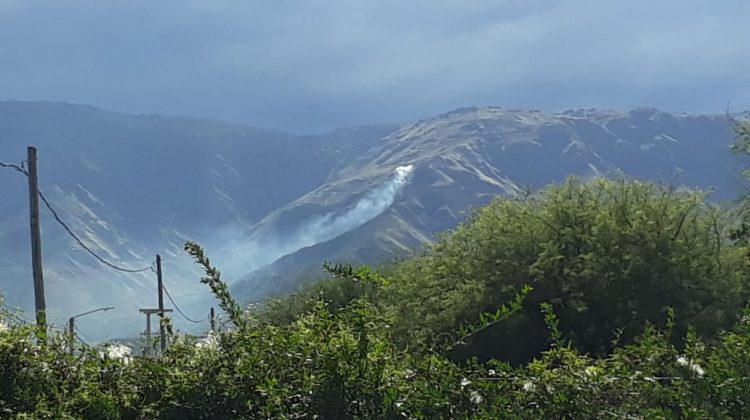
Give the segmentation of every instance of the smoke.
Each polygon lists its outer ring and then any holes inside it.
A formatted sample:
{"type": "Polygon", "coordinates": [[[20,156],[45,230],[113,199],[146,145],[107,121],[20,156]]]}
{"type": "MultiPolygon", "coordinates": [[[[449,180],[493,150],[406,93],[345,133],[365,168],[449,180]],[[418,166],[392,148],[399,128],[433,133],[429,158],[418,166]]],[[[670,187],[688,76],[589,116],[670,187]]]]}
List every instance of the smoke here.
{"type": "Polygon", "coordinates": [[[408,182],[413,171],[413,165],[407,165],[396,168],[393,175],[386,183],[369,191],[352,207],[342,212],[333,211],[321,216],[313,216],[292,233],[281,238],[274,232],[261,232],[249,240],[235,239],[226,242],[221,253],[225,261],[218,261],[233,278],[271,264],[277,260],[305,248],[334,239],[361,226],[374,219],[392,206],[396,198],[408,182]]]}
{"type": "Polygon", "coordinates": [[[395,171],[395,175],[389,182],[367,193],[354,207],[339,215],[332,212],[311,221],[301,230],[292,242],[293,253],[300,249],[333,239],[361,226],[380,215],[394,203],[396,197],[406,184],[413,169],[413,165],[398,167],[395,171]]]}
{"type": "MultiPolygon", "coordinates": [[[[47,281],[48,322],[63,327],[70,315],[106,305],[114,305],[116,310],[77,319],[77,326],[86,340],[92,342],[119,336],[137,337],[144,325],[137,308],[153,307],[156,303],[154,275],[150,272],[134,274],[113,271],[80,252],[68,237],[61,234],[48,214],[43,214],[42,224],[59,236],[48,235],[46,243],[51,251],[45,254],[45,277],[47,281]],[[95,282],[90,279],[107,279],[95,282]]],[[[351,207],[318,215],[309,215],[300,226],[290,234],[281,235],[272,228],[258,230],[254,236],[246,236],[247,226],[229,226],[218,232],[211,227],[191,235],[201,243],[226,275],[225,279],[231,281],[306,247],[333,239],[361,226],[383,213],[393,204],[408,182],[413,170],[412,165],[398,167],[383,183],[367,191],[351,207]]],[[[66,214],[68,223],[90,246],[107,259],[130,266],[129,261],[149,261],[152,249],[162,254],[166,270],[165,283],[182,309],[194,318],[201,318],[212,299],[204,286],[195,281],[201,274],[199,269],[181,249],[188,236],[170,227],[163,230],[158,241],[144,244],[129,238],[117,226],[106,221],[110,210],[103,208],[99,199],[86,196],[94,205],[60,189],[52,191],[50,196],[57,208],[66,214]]],[[[4,305],[24,307],[24,317],[33,318],[34,309],[33,293],[24,279],[31,277],[30,267],[16,263],[26,258],[19,249],[11,247],[9,252],[0,252],[0,261],[9,280],[0,291],[0,305],[3,294],[12,300],[4,305]]],[[[13,221],[3,233],[9,238],[27,238],[23,229],[23,214],[7,219],[13,221]]],[[[178,316],[173,319],[181,330],[186,331],[205,328],[205,324],[197,325],[187,324],[178,316]]]]}

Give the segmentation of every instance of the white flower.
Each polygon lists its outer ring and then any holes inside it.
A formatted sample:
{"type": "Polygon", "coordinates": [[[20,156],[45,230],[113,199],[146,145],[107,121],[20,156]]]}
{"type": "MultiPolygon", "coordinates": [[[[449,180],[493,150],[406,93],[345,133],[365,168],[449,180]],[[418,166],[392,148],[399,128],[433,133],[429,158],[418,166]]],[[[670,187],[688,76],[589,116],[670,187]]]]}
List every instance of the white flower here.
{"type": "Polygon", "coordinates": [[[110,358],[118,359],[122,359],[128,357],[132,354],[132,350],[130,347],[120,344],[114,344],[107,347],[106,348],[107,353],[110,358]]]}
{"type": "Polygon", "coordinates": [[[129,364],[130,359],[132,354],[132,349],[126,345],[120,344],[114,343],[116,344],[105,344],[103,350],[99,352],[99,358],[106,358],[120,361],[121,362],[126,365],[129,364]]]}
{"type": "Polygon", "coordinates": [[[529,381],[525,381],[523,385],[523,390],[527,392],[533,392],[535,389],[536,388],[533,382],[529,381]]]}
{"type": "Polygon", "coordinates": [[[195,345],[196,349],[216,349],[218,346],[218,340],[216,336],[213,331],[209,331],[208,335],[205,337],[200,339],[195,345]]]}
{"type": "Polygon", "coordinates": [[[598,374],[598,369],[594,366],[588,366],[584,371],[585,375],[589,377],[597,376],[598,374]]]}
{"type": "Polygon", "coordinates": [[[694,363],[689,367],[699,376],[704,376],[705,374],[705,372],[701,366],[695,363],[694,363]]]}
{"type": "Polygon", "coordinates": [[[416,376],[416,373],[411,369],[406,369],[405,374],[405,379],[410,379],[416,376]]]}
{"type": "Polygon", "coordinates": [[[703,368],[699,365],[693,361],[688,359],[683,356],[679,356],[676,360],[676,363],[680,366],[685,367],[691,370],[699,376],[704,376],[705,372],[703,368]]]}
{"type": "Polygon", "coordinates": [[[463,388],[471,384],[472,382],[468,379],[463,377],[460,383],[461,388],[463,388]]]}
{"type": "Polygon", "coordinates": [[[476,391],[472,391],[470,395],[470,401],[475,404],[478,405],[482,403],[483,399],[483,397],[476,391]]]}
{"type": "Polygon", "coordinates": [[[488,372],[488,375],[491,376],[496,376],[496,371],[494,369],[490,369],[488,372]]]}

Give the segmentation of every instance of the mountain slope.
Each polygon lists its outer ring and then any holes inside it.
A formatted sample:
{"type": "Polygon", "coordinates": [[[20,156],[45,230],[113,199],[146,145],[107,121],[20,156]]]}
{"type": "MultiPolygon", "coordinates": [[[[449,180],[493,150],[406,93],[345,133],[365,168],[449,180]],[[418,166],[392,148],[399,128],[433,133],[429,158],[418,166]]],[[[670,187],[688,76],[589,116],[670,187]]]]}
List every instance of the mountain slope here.
{"type": "Polygon", "coordinates": [[[391,168],[406,164],[414,165],[414,174],[392,207],[376,218],[347,234],[280,259],[272,265],[247,275],[237,289],[243,295],[258,298],[270,292],[293,288],[297,278],[319,266],[322,259],[341,261],[380,261],[431,241],[436,233],[452,227],[464,219],[467,208],[486,203],[497,195],[514,195],[526,189],[561,181],[568,173],[586,177],[604,175],[617,176],[626,175],[692,187],[715,188],[714,198],[721,200],[735,197],[741,187],[736,158],[729,152],[732,136],[726,116],[675,115],[647,108],[624,112],[588,110],[573,110],[555,114],[488,107],[459,109],[430,119],[403,125],[382,139],[364,154],[338,166],[325,184],[273,213],[259,224],[263,227],[293,225],[300,208],[313,208],[314,203],[329,202],[329,207],[315,209],[324,213],[327,208],[346,207],[351,196],[339,192],[362,190],[379,183],[391,168]]]}
{"type": "MultiPolygon", "coordinates": [[[[339,130],[327,136],[303,136],[214,121],[160,116],[135,116],[103,111],[92,107],[57,103],[0,101],[0,160],[18,162],[25,158],[26,145],[33,144],[39,148],[40,186],[66,222],[93,250],[119,265],[138,268],[150,265],[156,252],[163,255],[167,283],[176,299],[185,304],[206,290],[197,280],[200,276],[181,249],[186,239],[197,239],[209,245],[221,239],[217,232],[247,229],[271,211],[320,185],[343,156],[390,131],[392,127],[366,127],[339,130]]],[[[156,305],[153,273],[128,274],[106,269],[78,247],[43,209],[42,220],[48,305],[61,324],[68,315],[111,303],[118,308],[93,320],[81,319],[82,330],[89,323],[111,321],[114,329],[129,325],[132,334],[141,323],[136,309],[156,305]]],[[[0,261],[7,268],[0,279],[0,287],[8,303],[31,309],[33,304],[28,252],[27,197],[25,180],[16,172],[2,172],[0,216],[0,261]]],[[[208,308],[202,307],[199,314],[200,319],[208,308]]]]}
{"type": "MultiPolygon", "coordinates": [[[[28,143],[39,146],[40,186],[75,232],[107,259],[131,267],[148,266],[157,252],[164,256],[166,283],[174,297],[194,318],[202,318],[211,300],[197,280],[200,274],[180,249],[186,239],[199,240],[243,299],[252,300],[296,287],[300,278],[314,276],[322,260],[377,262],[405,253],[435,239],[435,235],[463,221],[470,206],[482,205],[498,195],[512,195],[562,179],[570,173],[585,176],[624,174],[683,185],[716,188],[715,199],[733,198],[741,186],[734,157],[729,152],[732,136],[726,116],[672,114],[646,108],[625,112],[589,110],[574,110],[557,113],[511,110],[493,107],[461,109],[413,123],[343,128],[330,133],[303,136],[216,121],[160,116],[140,116],[107,112],[91,107],[56,103],[0,101],[0,161],[22,161],[28,143]]],[[[151,272],[134,275],[107,270],[82,250],[43,212],[44,256],[48,301],[62,322],[69,314],[112,303],[118,309],[99,317],[81,320],[81,329],[103,331],[99,336],[135,334],[142,325],[136,308],[156,305],[155,281],[151,272]]],[[[3,170],[0,185],[0,263],[7,267],[0,280],[0,286],[10,303],[32,308],[25,182],[19,174],[3,170]]]]}

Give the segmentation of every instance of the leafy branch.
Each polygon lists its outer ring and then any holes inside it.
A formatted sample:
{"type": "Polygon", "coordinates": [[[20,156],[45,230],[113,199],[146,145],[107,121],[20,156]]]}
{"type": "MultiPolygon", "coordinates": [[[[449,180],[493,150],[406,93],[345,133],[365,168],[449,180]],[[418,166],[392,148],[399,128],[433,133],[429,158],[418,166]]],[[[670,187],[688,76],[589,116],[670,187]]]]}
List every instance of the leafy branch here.
{"type": "Polygon", "coordinates": [[[469,328],[463,327],[460,332],[463,335],[450,346],[454,347],[460,344],[464,344],[465,340],[489,328],[494,325],[507,319],[514,314],[520,311],[523,307],[523,303],[530,292],[533,291],[533,287],[525,284],[510,302],[499,307],[494,313],[486,312],[479,314],[479,322],[469,328]]]}
{"type": "Polygon", "coordinates": [[[200,281],[209,286],[212,292],[219,302],[219,306],[224,312],[228,314],[230,320],[238,329],[246,329],[247,323],[240,306],[231,294],[228,285],[221,278],[221,273],[216,267],[212,266],[209,259],[205,254],[201,246],[192,241],[188,241],[184,246],[185,251],[193,257],[196,263],[202,267],[206,274],[200,281]]]}

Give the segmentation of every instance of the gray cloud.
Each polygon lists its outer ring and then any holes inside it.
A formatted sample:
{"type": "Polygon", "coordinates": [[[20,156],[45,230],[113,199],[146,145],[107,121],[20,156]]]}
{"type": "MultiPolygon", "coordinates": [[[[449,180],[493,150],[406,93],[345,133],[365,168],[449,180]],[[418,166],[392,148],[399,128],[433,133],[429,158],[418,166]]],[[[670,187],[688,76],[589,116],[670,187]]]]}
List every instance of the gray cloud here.
{"type": "Polygon", "coordinates": [[[0,98],[66,100],[132,112],[159,112],[215,117],[298,131],[319,131],[347,124],[410,120],[461,106],[488,104],[556,110],[577,106],[619,108],[646,105],[687,112],[721,112],[729,101],[736,108],[750,108],[750,55],[748,51],[750,4],[744,0],[714,2],[677,0],[612,2],[575,0],[441,1],[428,0],[190,1],[73,2],[0,0],[0,98]]]}

